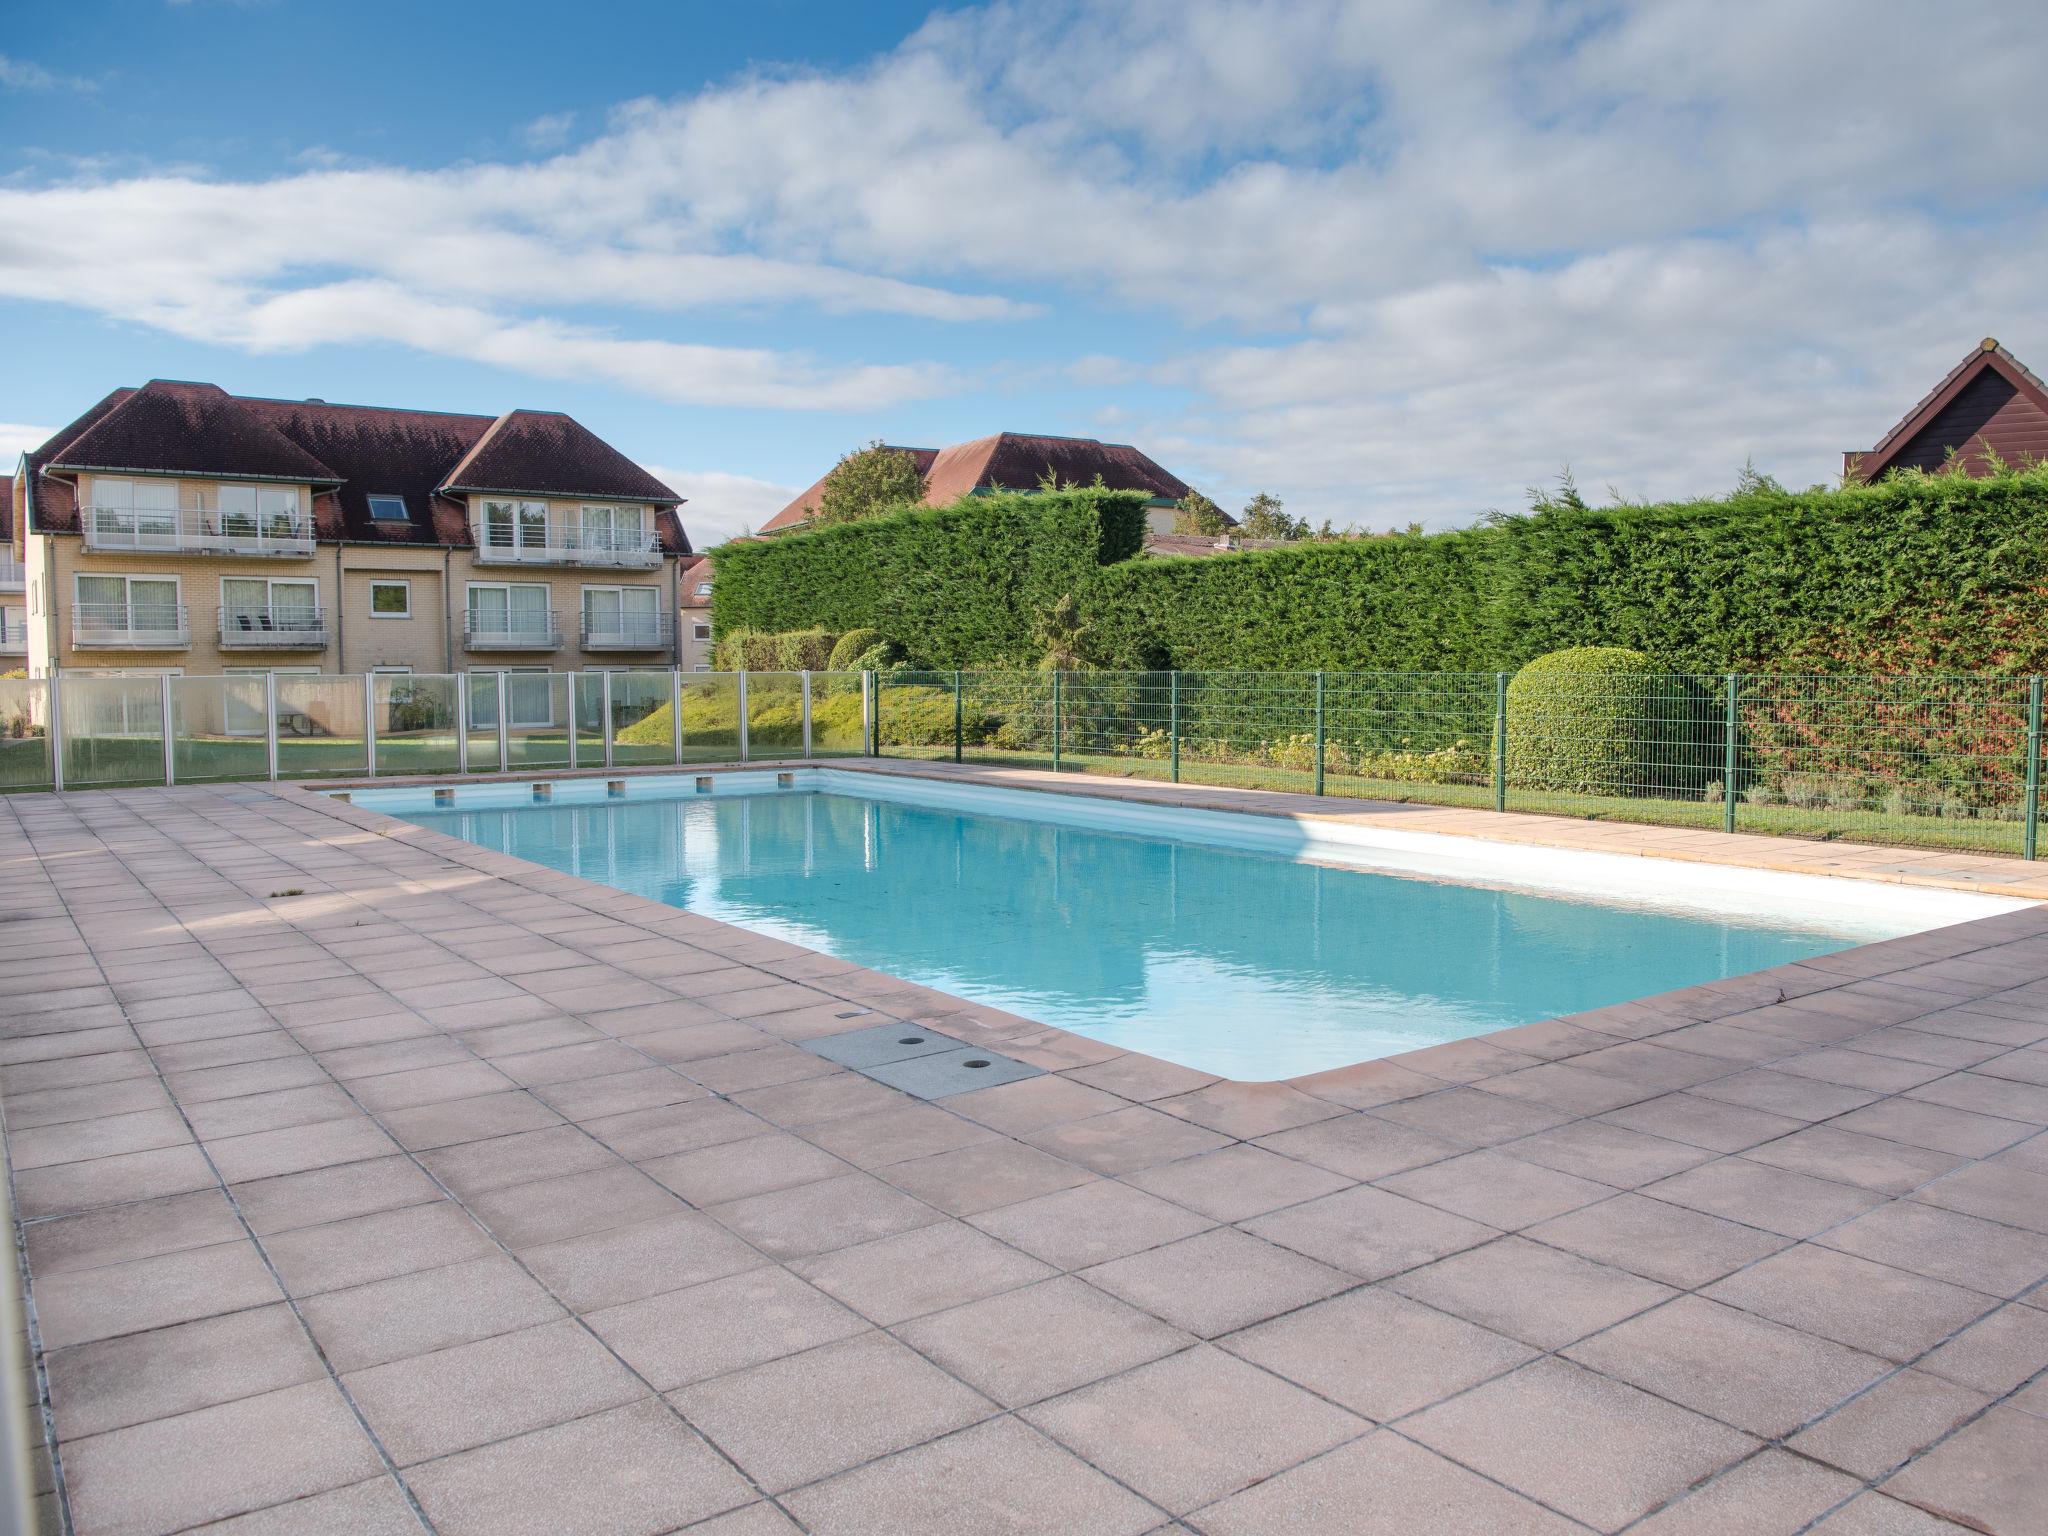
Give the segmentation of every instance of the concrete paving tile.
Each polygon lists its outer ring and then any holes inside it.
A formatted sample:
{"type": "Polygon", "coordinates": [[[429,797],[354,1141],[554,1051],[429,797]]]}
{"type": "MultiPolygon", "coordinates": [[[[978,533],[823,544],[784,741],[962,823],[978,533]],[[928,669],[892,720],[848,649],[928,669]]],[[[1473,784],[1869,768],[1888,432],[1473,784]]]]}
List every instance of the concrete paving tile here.
{"type": "Polygon", "coordinates": [[[459,1206],[446,1200],[414,1205],[266,1236],[262,1244],[290,1294],[299,1297],[365,1284],[421,1269],[436,1268],[493,1253],[496,1247],[459,1206]]]}
{"type": "Polygon", "coordinates": [[[423,1152],[418,1161],[459,1197],[464,1198],[505,1187],[612,1165],[618,1161],[615,1153],[574,1126],[560,1125],[479,1142],[469,1142],[423,1152]]]}
{"type": "Polygon", "coordinates": [[[1541,1349],[1555,1349],[1662,1302],[1675,1294],[1670,1288],[1622,1270],[1511,1235],[1403,1274],[1384,1283],[1391,1289],[1541,1349]]]}
{"type": "Polygon", "coordinates": [[[699,1100],[598,1118],[581,1123],[581,1129],[625,1158],[642,1161],[756,1135],[770,1129],[759,1118],[724,1100],[699,1100]]]}
{"type": "Polygon", "coordinates": [[[1067,1161],[1006,1138],[991,1138],[950,1151],[906,1161],[892,1162],[874,1169],[879,1176],[928,1204],[954,1215],[968,1215],[1095,1181],[1096,1175],[1067,1161]]]}
{"type": "Polygon", "coordinates": [[[357,1078],[350,1087],[357,1098],[374,1113],[478,1097],[508,1090],[514,1086],[508,1078],[489,1064],[471,1060],[357,1078]]]}
{"type": "Polygon", "coordinates": [[[1912,1368],[1896,1372],[1792,1437],[1787,1443],[1795,1451],[1866,1480],[1881,1478],[1983,1408],[1990,1400],[1985,1394],[1912,1368]]]}
{"type": "Polygon", "coordinates": [[[656,1536],[754,1501],[756,1496],[739,1474],[657,1402],[637,1403],[514,1438],[413,1469],[407,1478],[440,1536],[656,1536]],[[587,1475],[594,1465],[607,1469],[601,1480],[587,1475]]]}
{"type": "Polygon", "coordinates": [[[855,1173],[712,1206],[709,1213],[743,1238],[777,1259],[786,1260],[829,1251],[944,1220],[939,1212],[867,1174],[855,1173]]]}
{"type": "Polygon", "coordinates": [[[887,1326],[1046,1278],[1055,1272],[1048,1266],[959,1221],[946,1221],[794,1262],[791,1267],[802,1277],[877,1324],[887,1326]]]}
{"type": "Polygon", "coordinates": [[[1714,1155],[1706,1149],[1595,1120],[1579,1120],[1499,1145],[1498,1150],[1506,1156],[1619,1188],[1632,1189],[1656,1179],[1666,1177],[1709,1160],[1714,1155]]]}
{"type": "Polygon", "coordinates": [[[1153,1101],[1155,1108],[1241,1140],[1277,1132],[1345,1113],[1342,1107],[1311,1096],[1282,1083],[1222,1082],[1184,1094],[1153,1101]]]}
{"type": "Polygon", "coordinates": [[[396,1153],[400,1148],[370,1118],[360,1116],[209,1141],[206,1148],[224,1180],[231,1185],[340,1164],[359,1162],[396,1153]]]}
{"type": "Polygon", "coordinates": [[[1159,1511],[1015,1419],[1005,1417],[867,1464],[789,1495],[787,1502],[811,1530],[845,1536],[1052,1536],[1085,1531],[1091,1536],[1138,1536],[1157,1525],[1159,1511]]]}
{"type": "Polygon", "coordinates": [[[203,1153],[192,1144],[16,1172],[14,1181],[17,1212],[26,1220],[215,1187],[217,1180],[203,1153]]]}
{"type": "Polygon", "coordinates": [[[1135,1052],[1125,1052],[1109,1059],[1071,1068],[1061,1074],[1069,1080],[1114,1094],[1120,1098],[1142,1103],[1194,1091],[1218,1080],[1213,1075],[1135,1052]]]}
{"type": "Polygon", "coordinates": [[[1221,1222],[1237,1221],[1347,1188],[1352,1181],[1345,1176],[1248,1144],[1241,1143],[1128,1175],[1128,1182],[1221,1222]]]}
{"type": "MultiPolygon", "coordinates": [[[[514,1082],[527,1088],[639,1070],[649,1065],[646,1057],[632,1048],[596,1034],[587,1027],[570,1032],[578,1038],[572,1043],[492,1057],[492,1066],[514,1082]]],[[[540,1026],[553,1031],[564,1028],[558,1023],[540,1026]]]]}
{"type": "Polygon", "coordinates": [[[194,1104],[246,1095],[322,1085],[332,1081],[322,1067],[309,1056],[301,1054],[209,1067],[204,1069],[168,1072],[165,1079],[173,1095],[183,1104],[194,1104]]]}
{"type": "Polygon", "coordinates": [[[1738,1157],[1725,1157],[1641,1188],[1642,1195],[1791,1237],[1808,1237],[1886,1202],[1882,1193],[1818,1178],[1738,1157]]]}
{"type": "Polygon", "coordinates": [[[1985,1161],[1950,1174],[1916,1192],[1915,1200],[2048,1235],[2048,1176],[2016,1165],[1985,1161]]]}
{"type": "MultiPolygon", "coordinates": [[[[1571,1113],[1527,1101],[1517,1096],[1498,1094],[1467,1086],[1445,1089],[1428,1095],[1405,1097],[1370,1111],[1379,1121],[1395,1123],[1463,1147],[1488,1146],[1566,1124],[1573,1118],[1571,1113]]],[[[1411,1146],[1426,1147],[1432,1143],[1411,1141],[1411,1146]]],[[[1385,1167],[1380,1172],[1400,1171],[1395,1167],[1385,1167]]],[[[1312,1138],[1302,1137],[1302,1144],[1311,1144],[1312,1138]]]]}
{"type": "Polygon", "coordinates": [[[407,1156],[394,1155],[233,1184],[229,1188],[244,1218],[259,1237],[381,1211],[442,1200],[444,1194],[407,1156]]]}
{"type": "Polygon", "coordinates": [[[1225,1334],[1354,1286],[1356,1277],[1234,1228],[1220,1228],[1103,1263],[1081,1271],[1083,1279],[1176,1327],[1204,1338],[1225,1334]]]}
{"type": "Polygon", "coordinates": [[[1860,1492],[1857,1481],[1776,1449],[1765,1450],[1658,1512],[1636,1528],[1645,1536],[1796,1536],[1816,1518],[1860,1492]]]}
{"type": "Polygon", "coordinates": [[[1008,1136],[1021,1136],[1075,1120],[1090,1118],[1122,1107],[1124,1102],[1115,1095],[1054,1073],[948,1097],[945,1108],[1008,1136]]]}
{"type": "Polygon", "coordinates": [[[1602,1531],[1615,1531],[1707,1476],[1749,1455],[1758,1443],[1750,1437],[1626,1385],[1557,1359],[1543,1359],[1427,1410],[1404,1423],[1403,1432],[1440,1453],[1602,1531]]]}
{"type": "Polygon", "coordinates": [[[734,1093],[731,1101],[770,1124],[793,1129],[813,1126],[841,1118],[903,1108],[918,1102],[898,1089],[852,1071],[835,1070],[831,1075],[815,1076],[734,1093]]]}
{"type": "MultiPolygon", "coordinates": [[[[473,1055],[460,1040],[438,1033],[419,1033],[430,1028],[423,1023],[402,1019],[373,1030],[381,1035],[386,1029],[405,1029],[405,1034],[317,1052],[315,1060],[334,1078],[346,1082],[378,1076],[473,1062],[473,1055]]],[[[317,1028],[335,1030],[346,1026],[328,1025],[317,1028]]]]}
{"type": "Polygon", "coordinates": [[[533,1095],[565,1117],[578,1123],[634,1111],[705,1099],[709,1091],[667,1067],[643,1065],[633,1071],[600,1077],[583,1078],[535,1087],[533,1095]]]}
{"type": "Polygon", "coordinates": [[[1139,1104],[1103,1115],[1048,1127],[1022,1139],[1065,1160],[1105,1175],[1127,1173],[1226,1145],[1232,1138],[1139,1104]]]}
{"type": "Polygon", "coordinates": [[[1414,1536],[1428,1531],[1484,1533],[1488,1536],[1567,1536],[1584,1528],[1407,1440],[1383,1431],[1343,1446],[1189,1515],[1188,1525],[1207,1536],[1319,1536],[1341,1530],[1348,1536],[1414,1536]]]}
{"type": "Polygon", "coordinates": [[[7,1094],[6,1115],[9,1130],[14,1131],[171,1106],[170,1095],[154,1078],[140,1077],[108,1082],[7,1094]]]}
{"type": "Polygon", "coordinates": [[[662,1392],[870,1331],[867,1323],[855,1313],[777,1265],[747,1270],[682,1291],[666,1292],[587,1314],[585,1321],[626,1362],[662,1392]]]}
{"type": "Polygon", "coordinates": [[[184,1322],[282,1300],[280,1291],[253,1243],[238,1241],[37,1278],[35,1300],[43,1348],[52,1349],[184,1322]]]}
{"type": "Polygon", "coordinates": [[[1199,1346],[1021,1411],[1025,1421],[1171,1513],[1184,1515],[1367,1431],[1367,1422],[1213,1347],[1199,1346]]]}
{"type": "Polygon", "coordinates": [[[192,1529],[191,1536],[418,1536],[423,1527],[396,1483],[388,1478],[380,1478],[192,1529]]]}
{"type": "MultiPolygon", "coordinates": [[[[728,1141],[643,1162],[645,1174],[700,1208],[827,1179],[843,1177],[851,1171],[848,1165],[830,1152],[790,1133],[775,1131],[741,1140],[728,1141]]],[[[764,1129],[759,1121],[751,1122],[756,1130],[764,1129]]]]}
{"type": "Polygon", "coordinates": [[[209,1141],[261,1131],[273,1130],[353,1117],[361,1111],[339,1085],[325,1084],[211,1101],[186,1106],[187,1115],[196,1134],[209,1141]]]}
{"type": "Polygon", "coordinates": [[[1975,1072],[1958,1072],[1907,1090],[1905,1097],[1961,1110],[2014,1120],[2038,1129],[2048,1125],[2048,1086],[1975,1072]]]}
{"type": "Polygon", "coordinates": [[[49,1389],[59,1435],[64,1442],[324,1378],[324,1369],[289,1308],[279,1303],[52,1351],[47,1358],[49,1389]]]}
{"type": "Polygon", "coordinates": [[[869,1333],[681,1388],[668,1396],[685,1417],[770,1493],[817,1480],[991,1416],[995,1406],[885,1334],[869,1333]]]}
{"type": "Polygon", "coordinates": [[[1778,1438],[1829,1411],[1886,1373],[1888,1362],[1696,1296],[1684,1296],[1565,1349],[1564,1357],[1763,1437],[1778,1438]]]}
{"type": "Polygon", "coordinates": [[[1218,1340],[1219,1346],[1373,1420],[1384,1422],[1405,1415],[1532,1359],[1536,1352],[1523,1344],[1376,1286],[1333,1297],[1218,1340]]]}
{"type": "Polygon", "coordinates": [[[1242,1230],[1366,1279],[1380,1279],[1497,1237],[1497,1229],[1380,1189],[1360,1186],[1244,1222],[1242,1230]]]}
{"type": "Polygon", "coordinates": [[[518,1249],[680,1213],[685,1208],[673,1195],[631,1166],[617,1165],[522,1184],[477,1195],[467,1201],[471,1212],[507,1247],[518,1249]]]}
{"type": "Polygon", "coordinates": [[[1803,1331],[1893,1360],[1906,1361],[1989,1311],[1997,1303],[1988,1296],[1804,1242],[1710,1286],[1703,1294],[1803,1331]]]}
{"type": "Polygon", "coordinates": [[[1682,1289],[1705,1284],[1788,1245],[1782,1237],[1629,1192],[1531,1228],[1528,1235],[1543,1243],[1682,1289]]]}
{"type": "Polygon", "coordinates": [[[520,1090],[382,1112],[380,1118],[398,1142],[410,1151],[420,1152],[465,1142],[485,1140],[562,1123],[562,1117],[528,1093],[520,1090]]]}
{"type": "Polygon", "coordinates": [[[1734,1153],[1800,1129],[1806,1122],[1792,1117],[1688,1093],[1673,1093],[1624,1107],[1599,1117],[1601,1122],[1722,1153],[1734,1153]]]}
{"type": "Polygon", "coordinates": [[[803,1079],[845,1073],[845,1068],[794,1045],[780,1043],[726,1055],[695,1059],[688,1065],[688,1074],[698,1082],[720,1094],[734,1094],[803,1079]]]}
{"type": "Polygon", "coordinates": [[[216,1188],[115,1206],[87,1213],[36,1222],[23,1228],[31,1272],[38,1277],[235,1240],[243,1235],[241,1226],[223,1194],[216,1188]]]}
{"type": "Polygon", "coordinates": [[[1181,1349],[1194,1342],[1193,1338],[1071,1277],[1059,1276],[924,1316],[894,1328],[898,1337],[1004,1407],[1013,1408],[1062,1393],[1181,1349]]]}
{"type": "Polygon", "coordinates": [[[1919,1456],[1881,1486],[1883,1492],[1946,1519],[1999,1536],[2038,1529],[2040,1512],[2048,1506],[2048,1420],[2004,1407],[1996,1407],[1919,1456]]]}
{"type": "Polygon", "coordinates": [[[1485,1079],[1478,1085],[1485,1091],[1541,1105],[1572,1115],[1592,1115],[1640,1101],[1657,1091],[1657,1087],[1645,1086],[1584,1068],[1570,1062],[1550,1062],[1485,1079]]]}
{"type": "Polygon", "coordinates": [[[1854,1111],[1832,1122],[1841,1129],[1968,1158],[1985,1158],[2030,1136],[2033,1128],[2017,1122],[1911,1098],[1892,1097],[1854,1111]]]}
{"type": "Polygon", "coordinates": [[[1960,1536],[1967,1528],[1942,1519],[1914,1506],[1873,1491],[1863,1494],[1811,1528],[1816,1536],[1960,1536]]]}
{"type": "Polygon", "coordinates": [[[1075,1270],[1185,1238],[1214,1225],[1208,1218],[1118,1182],[1103,1180],[973,1215],[969,1223],[1063,1270],[1075,1270]]]}
{"type": "Polygon", "coordinates": [[[691,1210],[519,1250],[519,1258],[570,1310],[581,1313],[687,1287],[762,1264],[761,1256],[711,1219],[691,1210]]]}
{"type": "Polygon", "coordinates": [[[152,1150],[188,1143],[193,1139],[176,1109],[158,1108],[33,1128],[8,1130],[10,1160],[15,1168],[22,1171],[105,1156],[152,1150]]]}
{"type": "Polygon", "coordinates": [[[649,1390],[580,1327],[567,1319],[346,1373],[342,1382],[395,1462],[405,1467],[624,1404],[646,1395],[649,1390]],[[531,1390],[535,1382],[547,1384],[544,1393],[531,1390]]]}
{"type": "Polygon", "coordinates": [[[376,1477],[383,1469],[371,1443],[333,1385],[323,1380],[118,1430],[73,1443],[65,1448],[66,1483],[75,1525],[98,1536],[156,1536],[376,1477]]]}
{"type": "Polygon", "coordinates": [[[1513,1230],[1553,1217],[1613,1194],[1614,1187],[1516,1159],[1496,1151],[1481,1150],[1378,1180],[1379,1188],[1503,1230],[1513,1230]]]}
{"type": "Polygon", "coordinates": [[[1842,1183],[1877,1190],[1890,1195],[1902,1195],[1962,1165],[1963,1158],[1841,1129],[1836,1124],[1819,1124],[1751,1149],[1745,1155],[1751,1160],[1842,1183]]]}
{"type": "Polygon", "coordinates": [[[304,1321],[337,1371],[348,1372],[550,1322],[564,1316],[561,1307],[510,1258],[497,1254],[309,1297],[299,1304],[304,1321]]]}
{"type": "Polygon", "coordinates": [[[1822,1245],[1918,1274],[2000,1296],[2012,1297],[2048,1278],[2048,1236],[1908,1200],[1895,1200],[1814,1239],[1822,1245]]]}
{"type": "Polygon", "coordinates": [[[930,1104],[902,1102],[880,1110],[842,1116],[804,1127],[803,1138],[857,1167],[874,1170],[888,1164],[939,1154],[995,1139],[994,1134],[985,1127],[930,1104]]]}
{"type": "Polygon", "coordinates": [[[2048,1312],[2033,1307],[2009,1304],[1961,1332],[1917,1361],[1919,1370],[1996,1396],[2011,1392],[2048,1367],[2048,1312]]]}
{"type": "Polygon", "coordinates": [[[1778,1060],[1772,1070],[1881,1094],[1891,1094],[1920,1085],[1945,1074],[1949,1068],[1902,1060],[1895,1057],[1864,1052],[1852,1045],[1827,1047],[1778,1060]]]}

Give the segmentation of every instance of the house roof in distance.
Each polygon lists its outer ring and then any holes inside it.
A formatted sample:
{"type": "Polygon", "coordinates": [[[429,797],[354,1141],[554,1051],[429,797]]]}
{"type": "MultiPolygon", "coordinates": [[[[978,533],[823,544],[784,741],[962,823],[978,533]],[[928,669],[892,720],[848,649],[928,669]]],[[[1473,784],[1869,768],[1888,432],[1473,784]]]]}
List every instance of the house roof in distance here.
{"type": "Polygon", "coordinates": [[[513,410],[496,419],[449,473],[442,489],[450,493],[485,492],[520,492],[568,496],[613,496],[621,499],[676,504],[682,500],[667,486],[570,417],[556,412],[513,410]]]}
{"type": "MultiPolygon", "coordinates": [[[[1091,485],[1098,475],[1109,489],[1145,491],[1159,501],[1178,501],[1190,488],[1134,446],[1083,438],[1004,432],[942,449],[898,448],[915,456],[926,481],[925,504],[945,505],[965,495],[998,490],[1034,491],[1050,473],[1063,484],[1091,485]]],[[[773,533],[801,526],[816,508],[828,473],[762,525],[761,533],[773,533]]]]}
{"type": "Polygon", "coordinates": [[[2048,459],[2048,387],[1995,338],[1985,337],[1869,451],[1844,453],[1844,477],[1871,481],[1893,468],[1941,469],[1953,450],[1967,471],[1982,472],[1989,467],[1985,447],[2012,463],[2027,458],[2048,459]]]}

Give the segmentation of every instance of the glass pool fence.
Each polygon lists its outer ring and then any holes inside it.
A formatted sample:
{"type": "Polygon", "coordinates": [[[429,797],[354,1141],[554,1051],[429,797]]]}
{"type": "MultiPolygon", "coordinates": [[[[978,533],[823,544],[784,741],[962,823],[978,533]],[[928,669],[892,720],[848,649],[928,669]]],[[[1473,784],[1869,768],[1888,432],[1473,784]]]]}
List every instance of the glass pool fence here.
{"type": "Polygon", "coordinates": [[[1679,674],[1512,685],[1509,673],[1042,672],[725,673],[617,671],[414,674],[0,679],[0,790],[68,789],[242,780],[567,770],[870,755],[1008,766],[1643,823],[2035,857],[2041,809],[2043,686],[2040,677],[1679,674]]]}

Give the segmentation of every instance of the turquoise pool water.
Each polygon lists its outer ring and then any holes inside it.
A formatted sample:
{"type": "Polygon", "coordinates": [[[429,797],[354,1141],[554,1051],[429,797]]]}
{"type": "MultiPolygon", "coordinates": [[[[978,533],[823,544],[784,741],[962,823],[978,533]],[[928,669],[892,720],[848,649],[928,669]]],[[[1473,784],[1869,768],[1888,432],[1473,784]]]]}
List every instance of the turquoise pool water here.
{"type": "Polygon", "coordinates": [[[1803,896],[1678,897],[1658,887],[1657,861],[1589,857],[1643,867],[1648,890],[1622,899],[1447,877],[1442,868],[1392,869],[1411,854],[1227,845],[1297,837],[1271,818],[1183,814],[1182,835],[1114,830],[1122,809],[1064,796],[934,788],[941,803],[915,803],[916,782],[808,771],[794,788],[777,788],[768,774],[720,775],[715,794],[697,794],[689,777],[630,780],[624,799],[607,799],[601,781],[561,782],[546,806],[524,785],[459,786],[453,809],[434,809],[431,790],[357,790],[356,802],[475,843],[1123,1046],[1231,1078],[1287,1078],[1748,971],[1971,915],[1819,905],[1803,896]],[[1380,868],[1342,867],[1335,859],[1378,861],[1380,868]]]}

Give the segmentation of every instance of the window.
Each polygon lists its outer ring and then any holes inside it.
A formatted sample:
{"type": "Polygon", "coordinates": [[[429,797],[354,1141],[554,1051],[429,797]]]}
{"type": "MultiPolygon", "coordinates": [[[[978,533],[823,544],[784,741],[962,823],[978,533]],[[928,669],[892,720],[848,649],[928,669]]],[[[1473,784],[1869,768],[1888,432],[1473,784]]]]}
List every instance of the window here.
{"type": "Polygon", "coordinates": [[[74,625],[80,629],[123,632],[144,631],[178,632],[181,628],[180,591],[177,578],[77,574],[74,625]]]}
{"type": "Polygon", "coordinates": [[[40,593],[40,581],[38,579],[31,582],[29,587],[30,605],[31,613],[39,616],[42,611],[40,593]]]}
{"type": "Polygon", "coordinates": [[[712,595],[712,583],[708,581],[702,581],[695,586],[695,595],[702,597],[712,595]]]}
{"type": "Polygon", "coordinates": [[[709,623],[699,622],[693,625],[693,639],[700,641],[709,641],[712,636],[712,627],[709,623]]]}
{"type": "Polygon", "coordinates": [[[298,493],[295,488],[238,484],[220,484],[216,490],[219,531],[223,534],[253,537],[260,535],[291,536],[301,532],[298,493]]]}
{"type": "Polygon", "coordinates": [[[26,611],[22,605],[0,606],[0,643],[26,644],[26,611]]]}
{"type": "Polygon", "coordinates": [[[582,593],[584,632],[586,637],[608,639],[631,646],[652,647],[662,644],[660,617],[660,590],[651,586],[585,586],[582,593]]]}
{"type": "Polygon", "coordinates": [[[408,521],[407,507],[402,496],[394,494],[372,494],[367,497],[369,515],[373,521],[396,522],[408,521]]]}
{"type": "Polygon", "coordinates": [[[549,608],[550,588],[545,584],[473,584],[467,589],[468,629],[473,634],[523,636],[536,642],[553,633],[553,616],[549,608]]]}
{"type": "Polygon", "coordinates": [[[544,727],[556,724],[554,672],[545,666],[474,669],[470,672],[469,717],[473,730],[494,730],[496,726],[496,688],[492,679],[503,676],[507,705],[506,724],[513,729],[544,727]]]}
{"type": "Polygon", "coordinates": [[[640,549],[644,544],[643,519],[644,509],[637,506],[583,506],[581,510],[581,543],[587,549],[610,551],[632,551],[640,549]]]}
{"type": "Polygon", "coordinates": [[[373,666],[370,670],[373,675],[409,676],[413,669],[408,665],[385,665],[383,666],[373,666]]]}
{"type": "Polygon", "coordinates": [[[221,579],[221,629],[223,636],[269,633],[311,640],[321,633],[317,582],[309,579],[269,579],[257,577],[231,577],[221,579]]]}
{"type": "Polygon", "coordinates": [[[409,580],[373,581],[370,586],[370,613],[373,618],[411,618],[409,580]]]}
{"type": "Polygon", "coordinates": [[[549,542],[548,504],[544,502],[519,502],[489,501],[484,504],[484,543],[490,549],[545,549],[549,542]]]}
{"type": "Polygon", "coordinates": [[[160,547],[175,539],[177,528],[178,487],[175,481],[95,477],[93,484],[93,531],[100,541],[160,547]]]}

